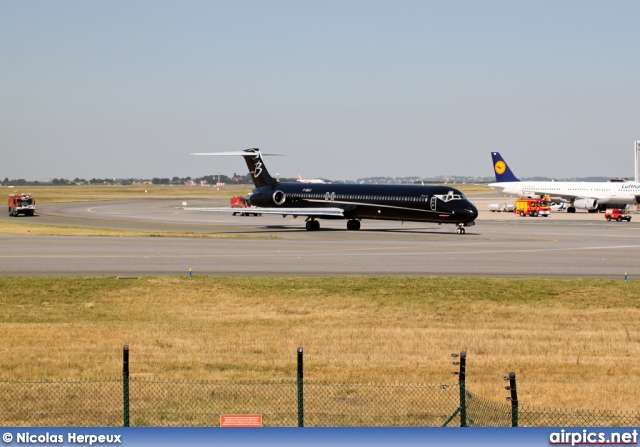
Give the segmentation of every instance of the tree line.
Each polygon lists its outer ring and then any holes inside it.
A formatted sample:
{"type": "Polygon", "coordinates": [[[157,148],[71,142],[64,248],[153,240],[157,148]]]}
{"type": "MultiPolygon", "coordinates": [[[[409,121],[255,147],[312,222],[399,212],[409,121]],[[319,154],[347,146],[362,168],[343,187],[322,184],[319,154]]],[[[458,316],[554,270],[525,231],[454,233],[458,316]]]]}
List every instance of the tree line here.
{"type": "MultiPolygon", "coordinates": [[[[2,186],[47,186],[80,185],[87,184],[91,185],[114,184],[120,184],[151,183],[155,185],[166,185],[205,184],[216,185],[217,183],[232,184],[253,184],[251,174],[241,175],[235,174],[230,176],[219,174],[193,178],[189,176],[185,177],[181,177],[175,176],[171,178],[166,178],[154,177],[150,179],[130,178],[126,179],[110,178],[93,178],[89,179],[79,178],[70,179],[62,178],[55,178],[45,181],[32,181],[24,179],[9,179],[7,176],[2,182],[2,186]]],[[[294,178],[281,178],[280,180],[285,182],[297,180],[294,178]]]]}

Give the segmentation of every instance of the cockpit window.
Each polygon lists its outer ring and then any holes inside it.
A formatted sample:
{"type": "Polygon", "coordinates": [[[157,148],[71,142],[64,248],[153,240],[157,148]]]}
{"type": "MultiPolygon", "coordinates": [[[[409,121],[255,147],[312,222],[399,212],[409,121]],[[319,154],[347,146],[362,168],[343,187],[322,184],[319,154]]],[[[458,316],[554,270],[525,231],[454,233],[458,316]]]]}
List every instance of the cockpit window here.
{"type": "Polygon", "coordinates": [[[466,198],[463,194],[459,193],[454,193],[453,191],[449,191],[446,195],[436,195],[439,199],[445,202],[448,202],[454,200],[466,200],[466,198]]]}

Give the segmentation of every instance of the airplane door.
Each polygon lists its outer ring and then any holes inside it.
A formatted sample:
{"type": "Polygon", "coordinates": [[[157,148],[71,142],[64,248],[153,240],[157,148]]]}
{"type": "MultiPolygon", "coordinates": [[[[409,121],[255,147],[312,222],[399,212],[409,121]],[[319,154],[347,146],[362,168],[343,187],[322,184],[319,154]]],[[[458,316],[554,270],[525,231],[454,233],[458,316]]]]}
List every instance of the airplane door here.
{"type": "Polygon", "coordinates": [[[432,196],[430,202],[431,210],[436,210],[436,202],[437,198],[434,194],[434,196],[432,196]]]}

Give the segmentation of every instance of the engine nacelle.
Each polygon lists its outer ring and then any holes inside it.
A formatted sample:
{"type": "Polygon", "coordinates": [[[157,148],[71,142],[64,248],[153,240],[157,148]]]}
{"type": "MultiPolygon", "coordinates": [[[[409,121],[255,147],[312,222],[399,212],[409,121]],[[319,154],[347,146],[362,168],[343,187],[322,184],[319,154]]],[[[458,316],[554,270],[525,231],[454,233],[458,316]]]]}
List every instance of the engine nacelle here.
{"type": "Polygon", "coordinates": [[[594,199],[590,198],[588,199],[576,199],[573,204],[573,205],[576,209],[580,209],[593,210],[597,209],[599,205],[597,199],[594,199]]]}
{"type": "Polygon", "coordinates": [[[284,192],[278,190],[273,193],[272,198],[273,202],[277,205],[283,205],[286,199],[286,196],[284,192]]]}

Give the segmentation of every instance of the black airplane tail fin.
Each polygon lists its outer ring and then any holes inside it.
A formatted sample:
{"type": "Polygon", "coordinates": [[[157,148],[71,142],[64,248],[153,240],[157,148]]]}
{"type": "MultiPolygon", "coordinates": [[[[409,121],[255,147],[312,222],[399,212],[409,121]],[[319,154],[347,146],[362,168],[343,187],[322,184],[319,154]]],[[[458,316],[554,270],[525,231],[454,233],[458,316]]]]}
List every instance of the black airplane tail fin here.
{"type": "MultiPolygon", "coordinates": [[[[255,186],[258,187],[278,184],[277,180],[272,177],[266,168],[262,159],[262,155],[258,148],[252,148],[241,151],[233,152],[205,153],[194,153],[190,155],[224,155],[243,156],[250,172],[255,186]]],[[[263,154],[266,155],[279,155],[277,154],[263,154]]]]}
{"type": "Polygon", "coordinates": [[[502,157],[499,152],[492,152],[492,158],[494,166],[494,171],[496,179],[496,182],[517,182],[520,180],[514,176],[511,170],[502,157]]]}
{"type": "Polygon", "coordinates": [[[278,183],[269,173],[262,159],[262,156],[258,147],[241,151],[252,177],[255,186],[258,187],[269,185],[274,185],[278,183]]]}

